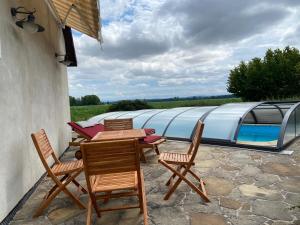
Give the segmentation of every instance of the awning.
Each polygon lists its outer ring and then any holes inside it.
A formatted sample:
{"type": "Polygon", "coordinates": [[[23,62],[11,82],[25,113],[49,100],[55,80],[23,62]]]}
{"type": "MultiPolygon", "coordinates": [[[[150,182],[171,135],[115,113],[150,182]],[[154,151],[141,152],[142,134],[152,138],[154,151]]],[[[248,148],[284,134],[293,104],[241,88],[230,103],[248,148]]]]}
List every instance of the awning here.
{"type": "Polygon", "coordinates": [[[102,43],[101,29],[100,10],[98,0],[46,0],[51,8],[52,12],[62,25],[64,26],[66,25],[74,29],[91,37],[95,38],[102,43]]]}

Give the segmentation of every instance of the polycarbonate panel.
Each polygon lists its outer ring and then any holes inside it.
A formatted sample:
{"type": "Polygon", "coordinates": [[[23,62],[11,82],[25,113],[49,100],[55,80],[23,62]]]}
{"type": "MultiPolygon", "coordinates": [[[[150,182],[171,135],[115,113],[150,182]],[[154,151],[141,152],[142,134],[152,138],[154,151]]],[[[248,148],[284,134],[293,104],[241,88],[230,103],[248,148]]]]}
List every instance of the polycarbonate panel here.
{"type": "Polygon", "coordinates": [[[195,126],[197,122],[204,114],[213,109],[217,107],[214,106],[210,106],[212,107],[200,107],[194,108],[185,112],[181,114],[173,120],[167,129],[165,136],[169,137],[178,138],[183,138],[190,139],[191,136],[193,132],[195,126]]]}
{"type": "Polygon", "coordinates": [[[129,113],[131,111],[120,111],[115,114],[111,114],[107,116],[106,116],[100,120],[100,123],[103,123],[104,121],[104,119],[113,119],[118,118],[118,117],[129,113]]]}
{"type": "Polygon", "coordinates": [[[286,144],[287,143],[296,137],[296,115],[295,111],[293,111],[290,116],[288,120],[284,135],[283,142],[283,144],[286,144]]]}
{"type": "Polygon", "coordinates": [[[217,139],[221,139],[227,141],[234,141],[234,136],[240,120],[246,112],[254,107],[259,103],[229,103],[231,104],[226,104],[219,107],[214,110],[208,114],[204,121],[205,125],[203,136],[205,138],[217,139]]]}
{"type": "Polygon", "coordinates": [[[274,106],[265,107],[267,106],[260,107],[260,106],[252,110],[255,115],[258,124],[281,124],[283,119],[283,117],[279,109],[274,106]]]}
{"type": "Polygon", "coordinates": [[[154,116],[146,123],[144,127],[147,128],[154,128],[157,135],[162,135],[165,129],[171,120],[177,115],[183,112],[192,108],[193,107],[179,107],[181,108],[176,108],[170,109],[166,111],[160,113],[154,116]]]}
{"type": "Polygon", "coordinates": [[[152,110],[148,112],[142,114],[138,116],[133,119],[133,127],[139,129],[137,128],[142,128],[142,127],[148,119],[152,116],[153,116],[158,113],[165,111],[167,109],[155,109],[153,110],[152,110]]]}
{"type": "Polygon", "coordinates": [[[120,112],[110,112],[102,114],[92,117],[85,122],[87,122],[92,124],[96,124],[100,123],[101,120],[106,117],[109,116],[117,114],[119,115],[120,112]]]}
{"type": "Polygon", "coordinates": [[[298,106],[296,110],[296,136],[300,136],[300,106],[298,106]]]}
{"type": "Polygon", "coordinates": [[[142,114],[153,110],[146,109],[144,110],[130,111],[129,113],[119,116],[118,119],[125,118],[134,118],[142,114]]]}

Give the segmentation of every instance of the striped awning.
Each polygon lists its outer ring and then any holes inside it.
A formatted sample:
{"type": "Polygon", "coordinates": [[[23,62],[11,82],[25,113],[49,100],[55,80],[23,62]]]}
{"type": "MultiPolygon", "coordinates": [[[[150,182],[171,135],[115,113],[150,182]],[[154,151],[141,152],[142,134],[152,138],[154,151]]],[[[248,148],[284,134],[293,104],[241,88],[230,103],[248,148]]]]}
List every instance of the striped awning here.
{"type": "Polygon", "coordinates": [[[52,10],[52,11],[59,20],[59,21],[63,26],[66,25],[78,31],[96,39],[102,43],[101,28],[100,9],[99,5],[98,0],[48,0],[48,2],[52,10]]]}

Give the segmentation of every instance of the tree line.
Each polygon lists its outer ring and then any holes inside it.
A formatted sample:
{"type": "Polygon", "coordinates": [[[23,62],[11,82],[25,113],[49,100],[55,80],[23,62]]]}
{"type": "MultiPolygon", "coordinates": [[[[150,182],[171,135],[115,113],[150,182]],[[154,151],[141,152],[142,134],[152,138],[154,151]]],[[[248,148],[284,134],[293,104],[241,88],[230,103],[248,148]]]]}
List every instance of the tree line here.
{"type": "Polygon", "coordinates": [[[230,71],[230,72],[227,84],[227,91],[241,98],[245,101],[257,101],[269,99],[281,99],[294,97],[296,96],[300,96],[300,54],[298,49],[287,46],[283,49],[267,50],[263,58],[254,58],[248,62],[241,61],[239,65],[230,71]]]}
{"type": "Polygon", "coordinates": [[[76,98],[72,96],[69,96],[70,106],[77,106],[94,105],[98,105],[102,104],[99,97],[96,95],[86,95],[79,98],[76,98]]]}

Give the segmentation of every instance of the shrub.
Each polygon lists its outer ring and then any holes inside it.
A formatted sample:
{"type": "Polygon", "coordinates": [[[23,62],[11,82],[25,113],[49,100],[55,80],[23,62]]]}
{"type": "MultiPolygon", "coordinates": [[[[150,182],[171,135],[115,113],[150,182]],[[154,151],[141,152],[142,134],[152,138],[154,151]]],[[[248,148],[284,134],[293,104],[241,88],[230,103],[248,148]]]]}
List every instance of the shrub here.
{"type": "Polygon", "coordinates": [[[147,109],[152,108],[147,102],[139,100],[124,100],[120,101],[111,105],[108,110],[109,112],[116,111],[130,111],[143,109],[147,109]]]}

